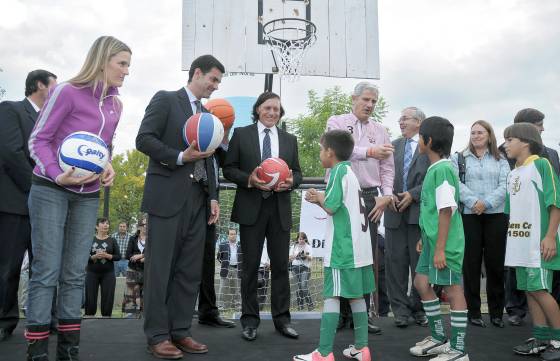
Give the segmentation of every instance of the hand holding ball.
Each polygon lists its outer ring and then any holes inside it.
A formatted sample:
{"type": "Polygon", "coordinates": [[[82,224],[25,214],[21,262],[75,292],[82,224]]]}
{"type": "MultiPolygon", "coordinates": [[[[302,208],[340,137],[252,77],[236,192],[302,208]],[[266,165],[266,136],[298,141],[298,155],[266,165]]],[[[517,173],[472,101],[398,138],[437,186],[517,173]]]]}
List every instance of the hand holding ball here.
{"type": "Polygon", "coordinates": [[[221,144],[224,134],[224,128],[220,120],[215,116],[209,113],[196,113],[188,119],[183,128],[183,138],[186,144],[188,145],[195,141],[197,150],[203,152],[213,151],[221,144]]]}
{"type": "Polygon", "coordinates": [[[257,176],[265,182],[264,187],[275,188],[279,184],[286,181],[286,180],[290,175],[290,170],[288,166],[285,161],[280,158],[268,158],[263,161],[259,167],[257,171],[257,176]]]}

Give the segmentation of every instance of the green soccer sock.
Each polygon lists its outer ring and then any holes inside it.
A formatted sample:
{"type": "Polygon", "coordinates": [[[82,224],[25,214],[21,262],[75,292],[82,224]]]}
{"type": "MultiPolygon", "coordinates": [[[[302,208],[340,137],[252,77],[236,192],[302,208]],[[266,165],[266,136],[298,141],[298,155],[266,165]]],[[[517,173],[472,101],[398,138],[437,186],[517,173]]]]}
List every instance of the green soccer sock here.
{"type": "Polygon", "coordinates": [[[451,310],[451,338],[450,342],[451,344],[451,348],[457,351],[465,352],[466,331],[467,325],[467,310],[451,310]]]}
{"type": "Polygon", "coordinates": [[[327,298],[324,302],[324,307],[321,320],[320,333],[320,338],[318,352],[324,357],[328,356],[332,351],[340,313],[340,302],[338,298],[327,298]]]}
{"type": "Polygon", "coordinates": [[[555,336],[554,332],[559,330],[552,329],[549,327],[545,325],[537,325],[533,326],[533,335],[536,340],[543,341],[548,341],[555,336]]]}
{"type": "Polygon", "coordinates": [[[355,348],[360,349],[368,345],[368,320],[367,309],[366,304],[364,298],[361,299],[350,301],[351,311],[352,309],[354,328],[355,348]]]}
{"type": "Polygon", "coordinates": [[[423,307],[429,322],[429,326],[431,331],[431,336],[435,339],[442,342],[446,340],[446,336],[441,315],[441,311],[439,299],[436,299],[428,301],[422,301],[423,307]]]}
{"type": "Polygon", "coordinates": [[[560,329],[550,328],[550,340],[560,341],[560,329]]]}

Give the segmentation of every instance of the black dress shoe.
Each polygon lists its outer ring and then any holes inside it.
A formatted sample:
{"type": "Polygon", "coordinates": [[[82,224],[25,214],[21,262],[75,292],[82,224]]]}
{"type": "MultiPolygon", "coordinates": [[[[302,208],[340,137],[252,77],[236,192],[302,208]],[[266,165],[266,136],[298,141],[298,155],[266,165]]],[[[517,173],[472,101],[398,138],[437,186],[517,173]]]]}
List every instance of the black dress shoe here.
{"type": "Polygon", "coordinates": [[[221,328],[234,328],[235,326],[235,322],[227,320],[222,319],[219,315],[215,317],[209,318],[200,318],[198,322],[200,324],[221,328]]]}
{"type": "Polygon", "coordinates": [[[419,313],[419,314],[414,315],[415,323],[420,326],[424,327],[428,326],[428,320],[425,314],[423,314],[419,313]]]}
{"type": "Polygon", "coordinates": [[[482,318],[468,318],[469,323],[475,326],[480,327],[486,327],[486,325],[482,318]]]}
{"type": "Polygon", "coordinates": [[[6,329],[0,328],[0,341],[3,341],[7,339],[12,335],[12,331],[10,331],[6,329]]]}
{"type": "Polygon", "coordinates": [[[517,315],[513,315],[508,317],[508,322],[513,326],[521,326],[521,325],[523,321],[521,317],[517,315]]]}
{"type": "Polygon", "coordinates": [[[350,319],[343,317],[339,317],[338,323],[337,326],[337,330],[343,329],[344,328],[349,327],[350,323],[350,319]]]}
{"type": "Polygon", "coordinates": [[[254,341],[257,337],[257,328],[255,327],[244,327],[242,332],[242,336],[245,340],[250,341],[254,341]]]}
{"type": "Polygon", "coordinates": [[[495,318],[491,318],[491,323],[496,327],[500,328],[504,328],[505,326],[503,321],[501,317],[493,317],[495,318]]]}
{"type": "Polygon", "coordinates": [[[284,336],[289,338],[296,339],[300,336],[299,335],[296,330],[292,327],[288,325],[285,325],[276,329],[284,336]]]}
{"type": "Polygon", "coordinates": [[[406,316],[397,316],[394,321],[395,326],[399,328],[404,328],[408,327],[408,317],[406,316]]]}
{"type": "Polygon", "coordinates": [[[380,335],[382,332],[381,328],[373,324],[373,320],[370,318],[368,318],[368,333],[376,335],[380,335]]]}

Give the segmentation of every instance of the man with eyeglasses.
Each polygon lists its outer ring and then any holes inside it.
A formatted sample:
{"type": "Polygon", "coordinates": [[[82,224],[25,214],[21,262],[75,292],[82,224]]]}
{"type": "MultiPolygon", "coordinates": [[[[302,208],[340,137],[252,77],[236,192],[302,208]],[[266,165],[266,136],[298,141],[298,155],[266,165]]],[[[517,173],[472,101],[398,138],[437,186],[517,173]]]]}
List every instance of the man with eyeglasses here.
{"type": "Polygon", "coordinates": [[[428,322],[419,295],[413,286],[408,297],[409,272],[414,277],[419,255],[416,251],[416,244],[420,238],[419,218],[420,198],[423,180],[430,164],[428,157],[418,152],[418,141],[421,122],[426,118],[424,113],[418,107],[408,107],[402,110],[399,124],[402,136],[393,142],[395,149],[395,177],[393,187],[393,202],[385,214],[384,224],[386,229],[385,241],[386,275],[391,306],[395,318],[394,322],[397,327],[404,328],[408,326],[410,317],[413,317],[416,324],[422,326],[427,326],[428,322]]]}

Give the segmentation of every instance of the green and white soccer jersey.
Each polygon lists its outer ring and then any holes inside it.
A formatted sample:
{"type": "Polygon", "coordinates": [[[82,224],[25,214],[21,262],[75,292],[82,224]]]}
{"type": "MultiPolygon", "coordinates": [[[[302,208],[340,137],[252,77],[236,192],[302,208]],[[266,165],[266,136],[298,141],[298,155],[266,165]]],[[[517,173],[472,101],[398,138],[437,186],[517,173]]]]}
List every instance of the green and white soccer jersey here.
{"type": "MultiPolygon", "coordinates": [[[[515,267],[542,268],[560,270],[560,257],[557,256],[548,261],[541,260],[540,245],[548,230],[549,222],[549,207],[554,206],[560,208],[560,194],[558,178],[548,160],[535,155],[530,157],[520,166],[512,170],[508,176],[505,210],[510,216],[506,252],[505,265],[515,267]]],[[[557,249],[560,249],[558,235],[556,235],[557,249]]]]}
{"type": "Polygon", "coordinates": [[[458,177],[449,159],[443,159],[431,165],[428,169],[422,186],[419,224],[425,238],[423,242],[429,241],[429,258],[432,265],[438,236],[439,222],[439,211],[444,208],[452,207],[452,215],[445,248],[445,252],[447,267],[454,272],[461,273],[465,244],[462,218],[457,210],[457,206],[459,202],[459,182],[458,177]]]}
{"type": "Polygon", "coordinates": [[[339,162],[331,170],[325,194],[325,207],[334,213],[328,219],[325,240],[325,247],[324,266],[339,269],[347,269],[364,267],[373,263],[370,234],[368,228],[368,223],[365,205],[357,178],[351,169],[350,162],[339,162]]]}

